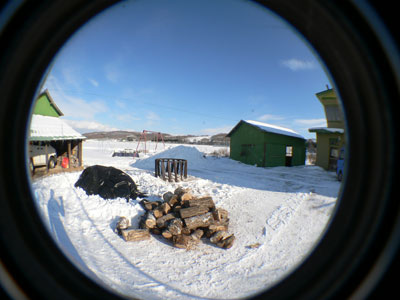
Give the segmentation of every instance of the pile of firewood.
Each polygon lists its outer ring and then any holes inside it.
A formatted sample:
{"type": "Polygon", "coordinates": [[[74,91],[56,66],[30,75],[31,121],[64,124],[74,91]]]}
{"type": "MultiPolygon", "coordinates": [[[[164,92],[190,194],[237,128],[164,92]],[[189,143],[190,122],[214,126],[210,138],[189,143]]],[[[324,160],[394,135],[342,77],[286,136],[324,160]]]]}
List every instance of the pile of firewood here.
{"type": "Polygon", "coordinates": [[[139,229],[131,228],[128,219],[121,217],[116,226],[116,232],[120,235],[127,241],[136,241],[150,239],[150,233],[157,235],[161,235],[172,242],[177,248],[192,249],[199,243],[202,237],[209,238],[210,242],[221,248],[229,249],[233,244],[235,236],[228,233],[228,228],[229,220],[227,210],[220,208],[216,208],[214,202],[211,197],[207,196],[203,197],[195,197],[191,194],[190,190],[179,187],[173,192],[168,192],[163,195],[163,201],[150,201],[143,199],[140,203],[146,212],[139,221],[139,229]]]}

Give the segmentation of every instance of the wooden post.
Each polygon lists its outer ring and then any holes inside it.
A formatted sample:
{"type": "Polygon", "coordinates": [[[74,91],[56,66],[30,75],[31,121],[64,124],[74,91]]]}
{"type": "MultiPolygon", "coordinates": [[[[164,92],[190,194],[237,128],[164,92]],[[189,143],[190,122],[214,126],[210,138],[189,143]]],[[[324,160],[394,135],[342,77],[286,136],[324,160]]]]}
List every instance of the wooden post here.
{"type": "Polygon", "coordinates": [[[81,167],[83,164],[83,140],[79,140],[78,143],[78,154],[79,166],[81,167]]]}
{"type": "Polygon", "coordinates": [[[173,165],[175,176],[175,182],[178,182],[178,174],[177,165],[177,161],[175,158],[173,161],[173,165]]]}
{"type": "Polygon", "coordinates": [[[156,159],[155,162],[155,177],[158,177],[159,175],[159,159],[156,159]]]}
{"type": "Polygon", "coordinates": [[[186,180],[187,176],[187,160],[184,160],[184,177],[186,180]]]}
{"type": "Polygon", "coordinates": [[[68,168],[70,168],[70,166],[71,160],[70,162],[71,156],[71,142],[69,139],[67,146],[67,150],[68,164],[68,168]]]}
{"type": "Polygon", "coordinates": [[[171,172],[172,160],[168,159],[167,161],[168,167],[168,178],[169,182],[172,182],[171,172]]]}
{"type": "Polygon", "coordinates": [[[165,180],[165,168],[164,159],[159,160],[161,161],[161,165],[162,179],[165,180]]]}

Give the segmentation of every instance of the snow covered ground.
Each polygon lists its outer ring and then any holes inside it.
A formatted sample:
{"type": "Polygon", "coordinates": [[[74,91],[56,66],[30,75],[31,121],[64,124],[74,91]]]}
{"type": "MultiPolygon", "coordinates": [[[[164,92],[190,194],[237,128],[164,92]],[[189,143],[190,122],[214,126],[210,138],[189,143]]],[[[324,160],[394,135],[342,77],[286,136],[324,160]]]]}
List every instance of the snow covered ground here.
{"type": "Polygon", "coordinates": [[[125,199],[105,200],[97,196],[87,196],[83,189],[73,187],[81,172],[58,174],[38,179],[31,183],[39,211],[50,233],[67,256],[85,273],[93,279],[119,293],[144,299],[230,299],[248,296],[272,285],[281,279],[305,258],[323,233],[335,206],[340,184],[333,173],[314,166],[259,168],[247,165],[225,158],[219,158],[206,155],[224,147],[167,145],[147,145],[152,153],[136,158],[111,156],[115,149],[136,148],[136,144],[132,142],[102,141],[84,141],[84,161],[86,166],[97,164],[119,168],[129,174],[139,186],[139,190],[148,194],[148,200],[160,200],[162,194],[179,186],[190,188],[195,195],[211,195],[217,207],[225,208],[230,214],[230,230],[236,237],[233,247],[227,250],[218,248],[204,240],[196,249],[188,251],[174,247],[161,237],[154,236],[148,241],[126,242],[113,231],[117,220],[121,215],[130,218],[135,226],[144,211],[138,203],[139,199],[127,203],[125,199]],[[184,158],[188,160],[188,180],[178,183],[170,183],[154,177],[154,161],[156,157],[184,158]]]}

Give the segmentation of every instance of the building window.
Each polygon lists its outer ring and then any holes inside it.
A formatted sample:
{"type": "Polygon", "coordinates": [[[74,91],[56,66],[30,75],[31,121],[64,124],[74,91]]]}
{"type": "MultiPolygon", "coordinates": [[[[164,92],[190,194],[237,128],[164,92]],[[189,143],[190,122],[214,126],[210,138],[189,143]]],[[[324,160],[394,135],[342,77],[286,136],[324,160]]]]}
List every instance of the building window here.
{"type": "Polygon", "coordinates": [[[293,155],[293,146],[286,146],[286,156],[288,157],[292,157],[293,155]]]}

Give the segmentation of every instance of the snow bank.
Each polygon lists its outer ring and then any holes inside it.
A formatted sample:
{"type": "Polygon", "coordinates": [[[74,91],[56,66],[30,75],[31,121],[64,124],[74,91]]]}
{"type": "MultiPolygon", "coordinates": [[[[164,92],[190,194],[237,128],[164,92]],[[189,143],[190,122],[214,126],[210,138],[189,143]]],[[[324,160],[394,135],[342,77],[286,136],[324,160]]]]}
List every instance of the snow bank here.
{"type": "Polygon", "coordinates": [[[162,158],[175,158],[186,159],[188,163],[188,167],[192,168],[194,167],[196,168],[203,167],[207,162],[206,158],[204,153],[200,152],[196,147],[186,146],[180,145],[166,150],[144,159],[139,159],[130,166],[141,169],[154,170],[155,166],[155,159],[162,158]]]}

